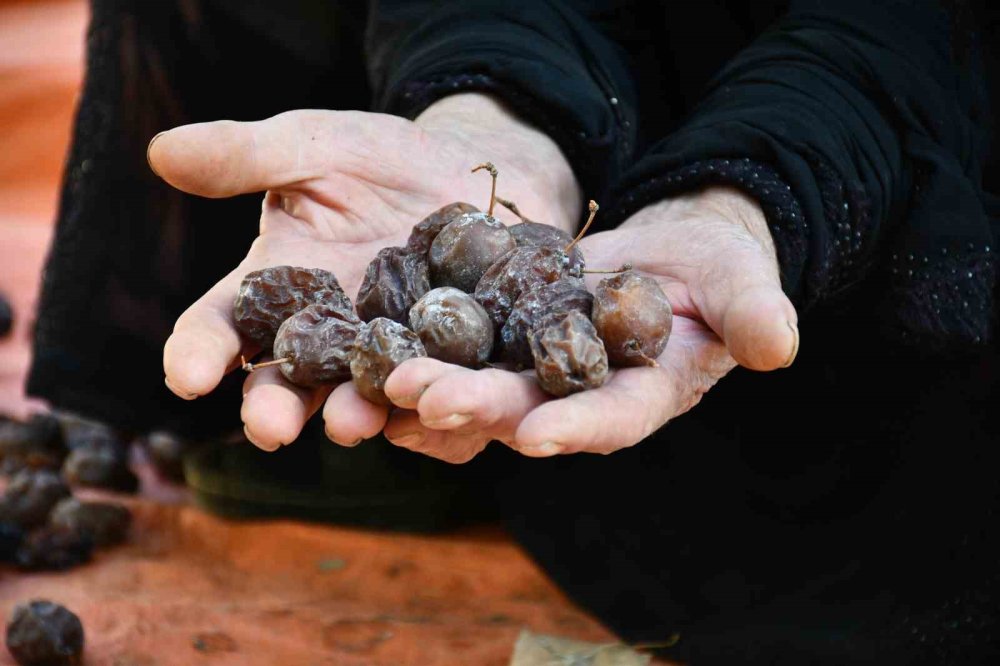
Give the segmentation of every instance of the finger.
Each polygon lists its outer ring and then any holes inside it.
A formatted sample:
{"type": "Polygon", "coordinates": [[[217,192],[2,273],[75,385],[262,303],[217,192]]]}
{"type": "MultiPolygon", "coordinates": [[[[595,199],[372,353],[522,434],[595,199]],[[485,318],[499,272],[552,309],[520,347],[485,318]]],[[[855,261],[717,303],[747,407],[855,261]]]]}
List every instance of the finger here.
{"type": "Polygon", "coordinates": [[[406,409],[415,409],[422,394],[433,382],[459,368],[458,366],[427,357],[406,360],[390,374],[386,381],[384,389],[387,396],[396,406],[406,409]]]}
{"type": "Polygon", "coordinates": [[[343,446],[355,446],[365,439],[375,437],[385,426],[388,414],[388,408],[366,401],[358,392],[353,382],[349,381],[336,387],[327,400],[323,410],[323,416],[327,437],[332,441],[343,446]]]}
{"type": "Polygon", "coordinates": [[[272,451],[296,440],[307,421],[319,408],[329,393],[329,389],[308,389],[292,385],[281,374],[278,368],[273,366],[254,371],[247,376],[243,388],[244,396],[241,411],[245,434],[250,441],[263,450],[272,451]]]}
{"type": "Polygon", "coordinates": [[[464,434],[453,432],[431,430],[422,425],[417,414],[409,410],[400,410],[392,414],[385,428],[384,434],[389,441],[397,446],[451,463],[458,464],[468,462],[486,447],[491,438],[480,433],[464,434]]]}
{"type": "Polygon", "coordinates": [[[215,198],[281,188],[317,177],[321,171],[322,151],[310,149],[305,144],[323,140],[332,128],[326,127],[337,115],[333,112],[311,111],[293,111],[255,122],[218,121],[181,126],[156,135],[148,146],[147,157],[152,170],[171,185],[188,193],[215,198]]]}

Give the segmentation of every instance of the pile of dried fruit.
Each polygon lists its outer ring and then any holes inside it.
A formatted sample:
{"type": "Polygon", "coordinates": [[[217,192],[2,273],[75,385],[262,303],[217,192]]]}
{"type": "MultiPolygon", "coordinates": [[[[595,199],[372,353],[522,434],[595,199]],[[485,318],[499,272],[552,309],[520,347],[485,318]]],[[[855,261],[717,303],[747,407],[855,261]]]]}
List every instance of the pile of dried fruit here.
{"type": "Polygon", "coordinates": [[[63,606],[44,600],[35,600],[18,606],[13,611],[6,630],[6,645],[16,661],[23,666],[71,666],[81,663],[84,643],[84,630],[78,617],[63,606]]]}
{"type": "Polygon", "coordinates": [[[246,371],[276,364],[287,381],[306,387],[338,384],[352,377],[361,395],[374,403],[389,404],[383,390],[388,375],[405,360],[423,355],[475,369],[492,363],[518,370],[534,367],[540,386],[551,395],[562,396],[603,385],[610,366],[655,365],[669,338],[672,316],[670,305],[656,282],[623,267],[604,280],[592,295],[583,283],[584,257],[576,244],[596,215],[597,205],[590,201],[590,218],[577,239],[554,227],[525,220],[514,204],[496,197],[497,170],[489,163],[474,168],[489,170],[494,182],[487,212],[464,202],[451,203],[416,224],[405,247],[382,248],[367,268],[354,308],[331,271],[279,265],[246,274],[235,299],[233,320],[247,339],[273,351],[273,362],[243,364],[246,371]],[[519,215],[523,222],[509,227],[492,215],[498,201],[519,215]]]}

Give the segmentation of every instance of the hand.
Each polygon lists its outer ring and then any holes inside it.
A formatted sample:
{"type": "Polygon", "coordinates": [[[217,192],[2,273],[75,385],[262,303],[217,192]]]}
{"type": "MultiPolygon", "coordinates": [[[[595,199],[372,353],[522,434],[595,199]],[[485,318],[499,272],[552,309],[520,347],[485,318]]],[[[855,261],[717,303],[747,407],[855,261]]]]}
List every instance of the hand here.
{"type": "MultiPolygon", "coordinates": [[[[517,374],[493,369],[472,371],[428,359],[415,359],[400,366],[387,380],[386,391],[398,406],[412,410],[391,421],[384,432],[392,442],[453,462],[468,460],[495,438],[529,456],[582,452],[607,453],[636,444],[676,416],[692,408],[713,385],[737,364],[762,372],[791,365],[799,344],[796,311],[781,289],[775,249],[763,215],[755,202],[734,190],[715,188],[697,194],[661,202],[641,210],[617,229],[582,239],[581,245],[590,268],[614,268],[625,262],[658,281],[674,308],[673,332],[656,368],[632,368],[613,371],[604,386],[554,401],[540,391],[531,372],[517,374]]],[[[593,283],[604,276],[589,275],[593,283]]]]}
{"type": "MultiPolygon", "coordinates": [[[[484,207],[489,200],[490,180],[482,174],[470,174],[471,167],[489,159],[500,171],[498,193],[513,199],[533,217],[570,230],[578,220],[582,196],[571,169],[556,145],[545,135],[524,124],[491,99],[477,94],[462,94],[435,103],[415,123],[384,114],[324,111],[293,111],[257,123],[213,122],[176,128],[153,138],[148,153],[150,165],[164,180],[183,191],[207,197],[226,197],[265,190],[259,234],[243,262],[179,317],[164,350],[165,383],[176,394],[189,400],[213,391],[226,372],[238,367],[241,353],[250,356],[258,350],[245,347],[232,323],[232,303],[244,274],[264,267],[285,264],[332,269],[348,294],[355,297],[367,265],[381,247],[404,244],[413,225],[429,213],[450,202],[462,200],[484,207]]],[[[312,391],[290,385],[273,366],[250,374],[246,379],[241,414],[249,440],[270,451],[295,440],[306,420],[327,400],[330,390],[312,391]]],[[[330,438],[345,445],[379,433],[386,421],[387,409],[364,402],[347,382],[333,393],[324,412],[330,438]]]]}

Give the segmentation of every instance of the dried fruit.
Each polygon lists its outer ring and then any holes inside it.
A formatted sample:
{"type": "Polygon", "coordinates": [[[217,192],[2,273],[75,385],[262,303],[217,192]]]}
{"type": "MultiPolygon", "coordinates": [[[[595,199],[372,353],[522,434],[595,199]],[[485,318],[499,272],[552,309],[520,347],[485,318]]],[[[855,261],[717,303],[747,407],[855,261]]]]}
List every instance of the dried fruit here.
{"type": "Polygon", "coordinates": [[[57,473],[47,469],[33,470],[27,469],[16,474],[8,485],[0,501],[0,523],[11,523],[25,530],[45,523],[52,508],[62,499],[70,495],[70,490],[57,473]]]}
{"type": "Polygon", "coordinates": [[[81,502],[74,498],[66,498],[58,503],[50,514],[49,523],[55,527],[74,530],[88,537],[96,548],[121,543],[126,537],[131,521],[131,514],[124,505],[102,502],[81,502]]]}
{"type": "Polygon", "coordinates": [[[95,440],[72,451],[65,461],[62,471],[67,481],[72,484],[102,488],[122,492],[133,493],[138,490],[139,482],[138,478],[130,469],[128,463],[128,450],[118,443],[104,440],[95,440]]]}
{"type": "Polygon", "coordinates": [[[105,441],[112,442],[121,447],[125,446],[125,439],[117,429],[107,424],[64,411],[55,411],[52,416],[57,420],[62,431],[66,446],[70,450],[91,444],[96,441],[105,441]]]}
{"type": "Polygon", "coordinates": [[[603,344],[590,320],[580,312],[572,311],[551,316],[539,323],[529,339],[537,376],[541,388],[550,394],[559,397],[581,391],[600,387],[608,376],[608,358],[603,344]]]}
{"type": "Polygon", "coordinates": [[[451,222],[466,213],[479,212],[478,208],[470,204],[462,202],[454,202],[443,207],[432,213],[414,226],[407,243],[407,249],[421,254],[426,255],[432,243],[441,230],[451,222]]]}
{"type": "Polygon", "coordinates": [[[666,296],[655,281],[631,271],[627,271],[601,281],[596,288],[592,319],[598,334],[604,342],[611,363],[616,366],[656,366],[656,360],[665,348],[672,328],[672,311],[666,296]]]}
{"type": "Polygon", "coordinates": [[[350,364],[353,380],[358,391],[363,397],[374,403],[389,406],[391,403],[384,393],[385,382],[390,373],[406,360],[427,355],[425,348],[416,334],[397,322],[384,318],[378,318],[361,325],[355,340],[353,356],[350,364]]]}
{"type": "Polygon", "coordinates": [[[33,600],[26,604],[20,604],[14,610],[6,630],[6,645],[15,660],[23,666],[74,666],[81,663],[84,643],[84,630],[78,617],[63,606],[44,600],[33,600]]]}
{"type": "Polygon", "coordinates": [[[263,364],[246,364],[243,368],[249,371],[267,365],[278,364],[282,375],[292,383],[303,387],[315,387],[343,382],[350,378],[350,357],[360,321],[352,311],[327,305],[312,305],[292,316],[282,324],[275,341],[273,352],[276,360],[263,364]]]}
{"type": "Polygon", "coordinates": [[[237,328],[244,336],[267,349],[271,348],[280,325],[290,316],[314,303],[326,303],[349,309],[352,305],[333,273],[320,269],[310,269],[288,266],[276,266],[248,273],[242,281],[234,303],[234,321],[237,328]]]}
{"type": "Polygon", "coordinates": [[[17,565],[24,570],[64,570],[89,561],[93,548],[93,544],[88,535],[64,527],[46,526],[32,531],[21,545],[16,556],[17,565]]]}
{"type": "Polygon", "coordinates": [[[12,563],[16,561],[16,555],[26,536],[24,531],[20,526],[11,523],[0,522],[0,563],[12,563]]]}
{"type": "Polygon", "coordinates": [[[145,436],[142,442],[153,465],[162,476],[172,481],[183,482],[184,478],[183,462],[185,455],[196,447],[193,443],[183,439],[175,434],[165,431],[154,431],[145,436]]]}
{"type": "MultiPolygon", "coordinates": [[[[573,242],[573,237],[568,233],[556,227],[527,220],[521,223],[508,227],[518,247],[546,247],[557,250],[563,250],[573,242]]],[[[578,246],[573,245],[568,254],[568,265],[567,269],[570,275],[580,277],[585,266],[584,257],[578,246]]]]}
{"type": "Polygon", "coordinates": [[[410,322],[412,330],[419,336],[429,356],[447,362],[474,368],[479,367],[489,359],[494,341],[493,326],[485,310],[472,296],[452,287],[442,287],[427,292],[410,310],[410,322]]]}
{"type": "Polygon", "coordinates": [[[535,285],[523,292],[516,302],[500,333],[499,356],[501,360],[511,363],[518,370],[532,366],[533,360],[529,341],[529,337],[537,324],[549,314],[577,311],[589,318],[593,302],[593,297],[579,280],[562,278],[554,282],[535,285]]]}
{"type": "Polygon", "coordinates": [[[553,282],[565,276],[568,262],[567,256],[562,250],[545,247],[526,247],[513,249],[491,266],[476,286],[475,297],[488,313],[498,332],[508,318],[515,303],[522,293],[535,285],[553,282]]]}
{"type": "Polygon", "coordinates": [[[8,336],[13,328],[13,309],[8,299],[4,295],[0,294],[0,338],[8,336]]]}
{"type": "Polygon", "coordinates": [[[377,317],[385,317],[404,324],[408,321],[408,313],[411,306],[430,289],[428,266],[426,256],[401,247],[386,247],[379,251],[368,267],[356,300],[357,313],[363,321],[369,321],[377,317]]]}
{"type": "Polygon", "coordinates": [[[27,422],[7,421],[0,423],[0,457],[3,461],[3,469],[5,473],[12,474],[25,468],[58,468],[66,455],[66,449],[59,422],[50,414],[35,414],[27,422]]]}
{"type": "Polygon", "coordinates": [[[472,292],[483,275],[492,264],[516,247],[516,243],[505,225],[497,219],[485,213],[467,213],[445,227],[434,240],[428,255],[432,285],[436,287],[451,286],[466,292],[472,292]]]}

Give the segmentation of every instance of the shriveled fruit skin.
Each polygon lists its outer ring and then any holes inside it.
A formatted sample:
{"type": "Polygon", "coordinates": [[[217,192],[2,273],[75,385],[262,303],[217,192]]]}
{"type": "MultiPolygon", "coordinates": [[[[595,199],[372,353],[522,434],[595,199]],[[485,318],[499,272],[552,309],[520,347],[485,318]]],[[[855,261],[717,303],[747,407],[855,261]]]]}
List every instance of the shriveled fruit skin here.
{"type": "Polygon", "coordinates": [[[484,309],[472,296],[453,287],[441,287],[427,292],[410,310],[410,326],[423,343],[428,356],[446,362],[473,368],[481,367],[489,358],[493,347],[494,337],[493,324],[484,309]]]}
{"type": "Polygon", "coordinates": [[[515,303],[510,315],[500,331],[499,356],[501,360],[513,364],[517,370],[533,366],[533,359],[529,339],[530,335],[538,323],[551,314],[577,311],[589,318],[593,303],[593,296],[579,280],[562,278],[554,282],[535,285],[522,293],[515,303]]]}
{"type": "Polygon", "coordinates": [[[63,606],[44,600],[35,600],[16,606],[6,629],[6,646],[16,661],[23,666],[74,666],[81,663],[84,643],[84,630],[79,618],[63,606]]]}
{"type": "Polygon", "coordinates": [[[475,290],[475,298],[484,308],[493,322],[498,333],[508,318],[516,301],[523,292],[536,285],[553,282],[566,276],[567,256],[561,250],[544,247],[525,247],[512,250],[491,266],[478,283],[475,290]]]}
{"type": "Polygon", "coordinates": [[[408,313],[413,304],[430,289],[429,271],[426,256],[401,247],[386,247],[379,251],[368,267],[356,300],[357,313],[362,320],[369,321],[377,317],[385,317],[404,324],[408,321],[408,313]]]}
{"type": "Polygon", "coordinates": [[[483,275],[497,260],[516,247],[514,239],[505,225],[497,219],[482,212],[466,213],[444,227],[434,240],[428,254],[432,287],[452,286],[468,293],[472,292],[483,275]]]}
{"type": "Polygon", "coordinates": [[[621,367],[652,366],[665,348],[672,328],[672,310],[665,294],[654,280],[631,271],[626,271],[601,281],[596,288],[592,319],[599,336],[603,340],[612,365],[621,367]]]}
{"type": "MultiPolygon", "coordinates": [[[[521,223],[510,226],[509,229],[518,247],[548,247],[555,250],[564,250],[574,239],[569,233],[551,225],[526,220],[521,223]]],[[[570,274],[579,277],[585,266],[585,259],[578,245],[574,245],[569,252],[567,269],[570,274]]]]}
{"type": "Polygon", "coordinates": [[[4,473],[13,474],[25,468],[58,468],[66,455],[66,446],[58,420],[50,414],[35,414],[27,422],[7,421],[0,423],[0,457],[4,473]]]}
{"type": "Polygon", "coordinates": [[[66,498],[58,503],[50,514],[49,522],[52,526],[76,531],[88,537],[95,547],[104,547],[122,542],[126,537],[131,521],[131,514],[125,506],[119,504],[102,502],[81,502],[74,498],[66,498]]]}
{"type": "Polygon", "coordinates": [[[385,318],[377,318],[369,322],[361,325],[356,338],[350,366],[353,380],[358,391],[364,398],[374,403],[389,406],[391,403],[384,393],[385,380],[395,368],[408,359],[427,356],[426,351],[418,336],[401,324],[385,318]]]}
{"type": "Polygon", "coordinates": [[[236,327],[243,335],[267,349],[271,348],[280,325],[290,316],[314,303],[327,303],[350,309],[351,303],[333,273],[321,269],[286,266],[277,266],[251,272],[244,277],[235,299],[233,314],[236,327]]]}
{"type": "Polygon", "coordinates": [[[47,525],[31,532],[22,544],[17,553],[16,560],[18,567],[27,570],[65,570],[89,561],[93,548],[93,543],[88,535],[69,528],[47,525]]]}
{"type": "Polygon", "coordinates": [[[361,322],[351,310],[323,304],[310,305],[286,320],[278,331],[273,350],[275,358],[292,358],[279,366],[282,375],[292,383],[304,387],[315,387],[343,382],[351,378],[350,359],[355,337],[361,322]]]}
{"type": "Polygon", "coordinates": [[[529,339],[538,381],[542,389],[551,395],[560,397],[581,391],[601,387],[608,376],[608,358],[603,344],[590,320],[580,312],[573,311],[550,316],[540,323],[529,339]]]}
{"type": "Polygon", "coordinates": [[[480,212],[476,206],[463,202],[454,202],[441,208],[427,216],[423,220],[413,227],[406,246],[409,250],[426,255],[432,243],[443,228],[456,219],[464,214],[469,213],[480,212]]]}
{"type": "Polygon", "coordinates": [[[62,499],[70,495],[70,490],[57,473],[47,469],[31,470],[26,468],[12,478],[0,500],[0,522],[14,524],[26,530],[45,523],[52,508],[62,499]]]}
{"type": "Polygon", "coordinates": [[[122,492],[133,493],[137,491],[139,486],[139,479],[129,467],[128,449],[112,441],[95,440],[72,450],[64,463],[62,471],[67,481],[72,484],[100,488],[122,492]]]}

